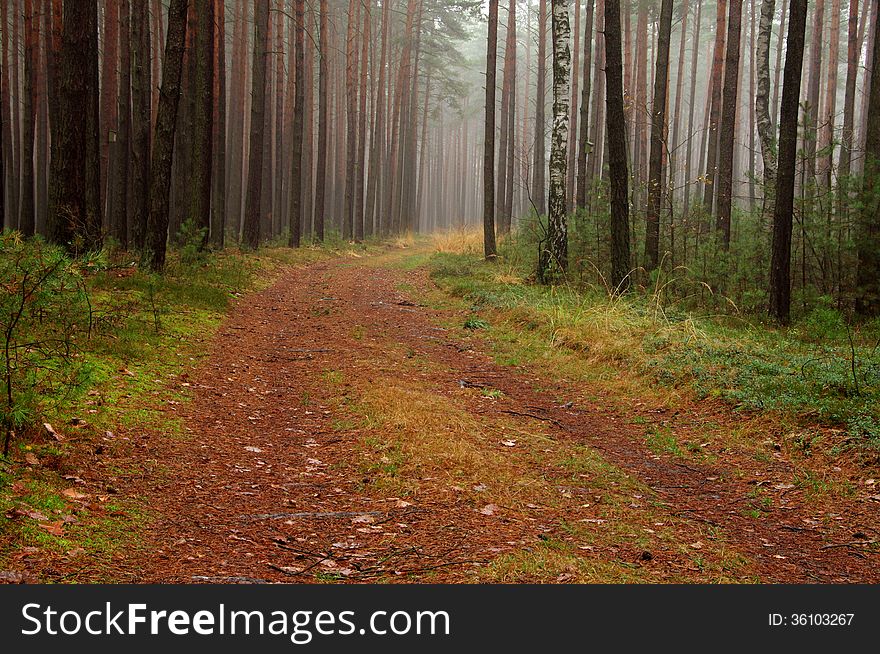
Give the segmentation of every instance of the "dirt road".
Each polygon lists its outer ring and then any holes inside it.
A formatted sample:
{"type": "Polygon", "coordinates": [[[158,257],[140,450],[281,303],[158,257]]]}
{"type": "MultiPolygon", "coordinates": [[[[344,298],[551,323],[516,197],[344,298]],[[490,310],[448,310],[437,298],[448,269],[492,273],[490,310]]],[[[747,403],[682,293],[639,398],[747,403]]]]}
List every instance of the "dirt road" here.
{"type": "Polygon", "coordinates": [[[791,483],[791,469],[782,455],[760,464],[731,449],[699,460],[651,451],[644,440],[646,422],[682,434],[699,429],[700,420],[720,420],[718,406],[693,408],[673,415],[661,407],[637,406],[622,412],[594,389],[523,366],[502,366],[493,361],[490,343],[460,328],[466,315],[456,308],[438,308],[438,293],[422,270],[398,266],[405,255],[393,252],[376,258],[341,258],[286,272],[271,288],[242,299],[216,336],[211,353],[190,380],[193,402],[173,409],[183,417],[187,437],[154,439],[151,456],[164,463],[166,474],[141,480],[123,491],[147,498],[155,520],[146,528],[142,544],[118,560],[121,582],[284,582],[351,581],[495,582],[662,581],[870,582],[879,580],[877,550],[863,547],[863,540],[876,538],[876,512],[858,502],[828,504],[812,501],[791,483]]]}

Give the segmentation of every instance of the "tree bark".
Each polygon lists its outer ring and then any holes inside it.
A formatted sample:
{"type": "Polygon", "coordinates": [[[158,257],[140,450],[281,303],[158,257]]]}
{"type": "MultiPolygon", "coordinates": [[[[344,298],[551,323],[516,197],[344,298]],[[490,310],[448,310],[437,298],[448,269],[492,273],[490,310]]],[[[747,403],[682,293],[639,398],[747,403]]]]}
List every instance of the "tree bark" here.
{"type": "Polygon", "coordinates": [[[213,117],[214,9],[212,0],[201,0],[194,2],[195,10],[194,14],[195,22],[193,29],[195,35],[194,64],[195,76],[192,91],[194,95],[193,138],[193,157],[190,182],[192,190],[189,217],[193,224],[203,232],[200,242],[201,247],[206,246],[210,227],[211,193],[211,166],[213,159],[213,117]]]}
{"type": "Polygon", "coordinates": [[[604,34],[606,58],[605,74],[607,89],[606,109],[611,200],[611,285],[614,292],[625,292],[629,287],[630,250],[629,237],[628,171],[625,130],[620,127],[625,124],[623,90],[623,78],[621,44],[620,0],[605,0],[605,27],[604,34]]]}
{"type": "Polygon", "coordinates": [[[717,0],[716,33],[710,84],[711,88],[707,156],[704,184],[703,208],[707,215],[712,215],[715,194],[716,176],[718,159],[719,127],[722,110],[722,82],[723,76],[726,30],[726,20],[727,0],[717,0]]]}
{"type": "Polygon", "coordinates": [[[215,13],[214,46],[215,60],[213,80],[213,97],[214,105],[213,116],[214,166],[210,237],[212,246],[222,250],[225,244],[226,216],[227,212],[226,175],[227,112],[226,105],[226,53],[225,0],[212,0],[215,4],[215,13]]]}
{"type": "Polygon", "coordinates": [[[132,55],[132,118],[130,223],[129,234],[131,242],[135,247],[142,248],[145,241],[149,209],[148,203],[150,184],[151,73],[150,30],[150,14],[148,0],[134,0],[133,4],[131,41],[132,55]]]}
{"type": "Polygon", "coordinates": [[[839,161],[839,177],[841,186],[838,203],[838,212],[842,214],[847,208],[847,203],[854,137],[854,123],[856,86],[858,74],[860,51],[860,44],[858,38],[859,8],[859,0],[850,0],[849,7],[847,72],[845,88],[843,126],[841,137],[841,147],[839,161]]]}
{"type": "Polygon", "coordinates": [[[776,142],[774,126],[774,122],[771,116],[770,97],[770,44],[776,0],[763,0],[759,24],[756,57],[757,79],[757,89],[755,101],[757,128],[760,139],[764,170],[764,183],[765,209],[768,205],[767,200],[772,200],[776,175],[776,142]]]}
{"type": "Polygon", "coordinates": [[[546,99],[546,46],[547,24],[547,0],[539,0],[538,19],[537,79],[536,84],[534,158],[532,186],[532,201],[539,215],[546,214],[546,191],[545,187],[546,161],[546,143],[545,139],[546,129],[545,109],[546,99]]]}
{"type": "Polygon", "coordinates": [[[118,99],[119,35],[120,20],[119,13],[120,0],[105,0],[103,53],[102,62],[101,91],[101,181],[102,211],[107,211],[107,203],[106,199],[110,191],[108,184],[108,174],[110,161],[111,133],[117,132],[118,99]]]}
{"type": "Polygon", "coordinates": [[[269,0],[256,0],[254,53],[253,51],[252,99],[247,191],[245,205],[245,215],[242,245],[249,249],[255,249],[259,246],[261,235],[261,224],[260,207],[261,203],[265,108],[266,100],[266,73],[268,56],[269,0]]]}
{"type": "Polygon", "coordinates": [[[781,106],[778,166],[773,227],[770,279],[770,293],[769,314],[780,323],[787,324],[790,318],[790,304],[791,298],[790,275],[791,243],[793,216],[793,205],[797,155],[798,119],[804,44],[806,26],[807,0],[790,0],[786,52],[781,106]]]}
{"type": "MultiPolygon", "coordinates": [[[[328,0],[320,0],[319,13],[319,99],[317,163],[315,186],[314,221],[315,238],[320,242],[324,241],[325,233],[325,196],[326,190],[328,123],[329,114],[328,103],[329,67],[328,8],[328,0]]],[[[387,34],[387,18],[384,18],[383,35],[387,34]]],[[[383,62],[380,74],[384,80],[384,49],[383,52],[383,62]]],[[[386,0],[384,13],[387,14],[389,4],[386,0]]],[[[380,113],[385,104],[380,102],[380,113]]]]}
{"type": "Polygon", "coordinates": [[[487,261],[497,257],[495,230],[495,115],[496,110],[495,103],[498,10],[498,0],[489,0],[489,16],[487,46],[487,60],[485,98],[484,145],[483,170],[483,208],[484,254],[487,261]]]}
{"type": "Polygon", "coordinates": [[[825,0],[816,0],[813,16],[814,21],[811,39],[809,68],[807,92],[804,115],[804,146],[805,154],[803,188],[804,193],[811,196],[811,192],[807,190],[808,186],[815,183],[817,167],[816,154],[817,148],[819,106],[823,36],[825,0]]]}
{"type": "Polygon", "coordinates": [[[133,51],[131,23],[131,0],[120,0],[120,24],[119,33],[120,47],[119,84],[116,140],[112,148],[113,168],[108,175],[111,189],[109,195],[109,226],[111,235],[123,249],[128,248],[128,192],[131,163],[131,60],[133,51]]]}
{"type": "Polygon", "coordinates": [[[880,192],[877,187],[880,176],[880,66],[876,65],[880,58],[880,34],[875,20],[874,27],[872,55],[873,65],[870,74],[870,94],[867,110],[867,119],[865,137],[865,161],[862,205],[856,241],[858,260],[856,287],[856,310],[859,315],[865,317],[874,317],[880,314],[880,217],[880,192]]]}
{"type": "Polygon", "coordinates": [[[177,118],[181,89],[181,82],[189,0],[171,0],[169,11],[167,38],[163,60],[162,81],[151,162],[150,185],[150,212],[148,218],[145,258],[150,268],[160,273],[164,268],[168,233],[170,204],[169,200],[177,118]]]}
{"type": "Polygon", "coordinates": [[[652,115],[646,224],[645,267],[649,272],[655,269],[659,262],[660,211],[662,205],[664,176],[663,163],[663,150],[666,140],[667,122],[666,118],[668,85],[669,55],[671,36],[672,10],[672,0],[662,0],[657,45],[656,66],[652,107],[652,115]]]}
{"type": "Polygon", "coordinates": [[[52,174],[48,236],[50,241],[67,247],[76,252],[100,249],[102,242],[100,199],[100,176],[98,58],[97,3],[72,3],[64,10],[62,45],[59,61],[59,111],[58,142],[52,146],[52,174]]]}
{"type": "Polygon", "coordinates": [[[553,119],[549,173],[547,242],[542,249],[538,277],[545,283],[555,281],[566,272],[568,263],[566,214],[567,208],[566,176],[569,117],[571,60],[569,12],[568,0],[551,0],[553,55],[553,119]]]}
{"type": "Polygon", "coordinates": [[[289,239],[288,246],[293,247],[299,247],[302,233],[302,200],[303,188],[302,179],[303,139],[304,123],[303,119],[305,91],[303,80],[304,45],[304,0],[295,0],[295,20],[296,24],[295,53],[296,80],[294,104],[294,117],[292,141],[292,158],[290,203],[289,218],[289,239]]]}
{"type": "MultiPolygon", "coordinates": [[[[583,57],[583,78],[581,92],[581,101],[579,121],[579,136],[577,152],[577,173],[575,207],[579,209],[586,208],[588,174],[587,167],[587,152],[590,148],[589,137],[589,106],[591,91],[592,48],[593,32],[594,4],[595,0],[586,0],[583,57]]],[[[595,144],[592,147],[602,147],[595,144]]]]}
{"type": "MultiPolygon", "coordinates": [[[[702,0],[697,0],[697,10],[692,50],[690,90],[689,94],[688,125],[687,132],[689,140],[694,137],[694,118],[696,102],[696,87],[699,57],[700,38],[702,18],[702,0]]],[[[686,160],[684,176],[684,196],[682,214],[683,220],[688,226],[690,211],[690,199],[692,182],[693,153],[688,149],[686,156],[686,160]]],[[[685,250],[685,262],[688,254],[685,250]]]]}
{"type": "Polygon", "coordinates": [[[717,204],[716,229],[721,235],[723,249],[728,250],[730,246],[731,231],[732,191],[734,156],[734,137],[736,130],[737,97],[740,72],[740,48],[743,0],[730,0],[727,40],[727,50],[724,77],[722,112],[720,131],[717,191],[717,204]]]}

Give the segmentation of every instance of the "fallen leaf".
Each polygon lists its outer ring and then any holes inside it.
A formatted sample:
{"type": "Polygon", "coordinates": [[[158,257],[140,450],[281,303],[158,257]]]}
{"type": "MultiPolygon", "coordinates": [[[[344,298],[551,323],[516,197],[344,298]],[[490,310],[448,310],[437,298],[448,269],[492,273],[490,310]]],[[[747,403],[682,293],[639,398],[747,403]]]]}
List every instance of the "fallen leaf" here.
{"type": "Polygon", "coordinates": [[[367,524],[375,522],[375,518],[372,516],[367,514],[363,514],[352,518],[352,523],[367,523],[367,524]]]}
{"type": "Polygon", "coordinates": [[[493,504],[486,504],[480,511],[481,514],[490,516],[495,514],[499,507],[493,504]]]}
{"type": "Polygon", "coordinates": [[[246,446],[243,448],[247,451],[255,453],[261,453],[264,451],[258,447],[252,446],[246,446]]]}
{"type": "Polygon", "coordinates": [[[79,492],[73,488],[69,488],[62,491],[62,495],[70,499],[75,500],[79,500],[83,499],[87,497],[87,495],[79,492]]]}
{"type": "Polygon", "coordinates": [[[501,444],[507,447],[515,447],[518,441],[510,439],[508,440],[503,440],[502,439],[501,444]]]}
{"type": "Polygon", "coordinates": [[[411,506],[413,504],[404,500],[398,500],[396,503],[396,507],[401,508],[405,508],[411,506]]]}
{"type": "Polygon", "coordinates": [[[59,433],[58,434],[50,423],[44,423],[43,426],[48,436],[55,439],[57,441],[63,441],[63,437],[59,433]]]}
{"type": "Polygon", "coordinates": [[[704,544],[700,541],[698,541],[691,544],[690,545],[691,548],[696,549],[702,549],[704,544]]]}
{"type": "Polygon", "coordinates": [[[63,521],[58,521],[54,522],[40,523],[38,526],[50,534],[54,536],[61,537],[63,536],[63,521]]]}
{"type": "Polygon", "coordinates": [[[25,460],[27,464],[31,465],[36,466],[40,464],[40,462],[37,456],[30,452],[25,454],[25,460]]]}

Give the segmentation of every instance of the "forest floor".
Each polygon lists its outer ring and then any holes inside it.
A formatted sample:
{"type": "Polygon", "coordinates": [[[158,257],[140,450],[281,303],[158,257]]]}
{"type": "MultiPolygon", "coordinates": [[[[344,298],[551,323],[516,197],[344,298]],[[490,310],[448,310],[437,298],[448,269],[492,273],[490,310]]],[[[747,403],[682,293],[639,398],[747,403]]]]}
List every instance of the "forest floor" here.
{"type": "MultiPolygon", "coordinates": [[[[234,306],[194,371],[173,381],[189,399],[164,401],[159,409],[183,426],[172,433],[120,427],[102,449],[103,465],[83,473],[68,500],[94,502],[112,469],[114,494],[133,505],[131,532],[105,565],[91,566],[87,558],[32,548],[14,564],[26,573],[52,581],[192,582],[880,582],[878,506],[872,480],[857,479],[855,493],[832,493],[832,484],[803,484],[803,466],[779,445],[771,420],[739,414],[720,401],[631,396],[621,385],[584,381],[552,357],[520,356],[514,365],[499,362],[499,350],[519,347],[468,321],[469,307],[440,288],[429,276],[426,248],[412,249],[389,248],[373,256],[341,256],[285,270],[269,288],[246,295],[234,306]]],[[[837,468],[834,474],[854,479],[864,472],[837,468]]]]}

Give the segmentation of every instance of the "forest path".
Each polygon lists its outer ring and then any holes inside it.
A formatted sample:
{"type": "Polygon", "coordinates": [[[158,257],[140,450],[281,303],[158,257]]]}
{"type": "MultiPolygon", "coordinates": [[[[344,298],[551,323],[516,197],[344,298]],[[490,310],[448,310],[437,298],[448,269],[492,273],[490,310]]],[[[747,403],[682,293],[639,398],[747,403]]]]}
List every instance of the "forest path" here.
{"type": "Polygon", "coordinates": [[[430,300],[440,295],[423,270],[406,265],[410,253],[392,250],[376,257],[334,259],[285,272],[272,287],[246,297],[235,307],[190,383],[194,398],[173,412],[183,418],[188,437],[164,439],[150,455],[165,463],[167,474],[142,480],[126,491],[148,498],[156,519],[145,528],[142,546],[122,555],[119,580],[145,582],[486,581],[490,582],[643,581],[879,581],[876,551],[847,545],[874,519],[855,504],[830,512],[792,489],[789,467],[780,458],[759,467],[730,452],[700,463],[647,449],[643,422],[633,425],[632,416],[684,431],[699,423],[701,408],[677,417],[636,405],[628,416],[613,410],[593,390],[522,367],[500,366],[490,356],[491,344],[458,328],[468,314],[430,300]],[[772,504],[759,504],[756,489],[772,495],[772,504]]]}

